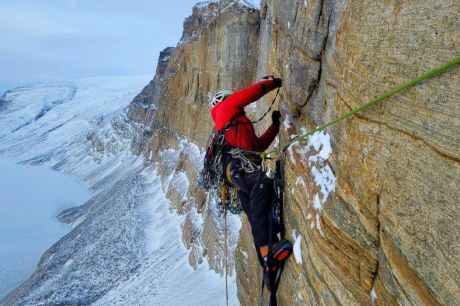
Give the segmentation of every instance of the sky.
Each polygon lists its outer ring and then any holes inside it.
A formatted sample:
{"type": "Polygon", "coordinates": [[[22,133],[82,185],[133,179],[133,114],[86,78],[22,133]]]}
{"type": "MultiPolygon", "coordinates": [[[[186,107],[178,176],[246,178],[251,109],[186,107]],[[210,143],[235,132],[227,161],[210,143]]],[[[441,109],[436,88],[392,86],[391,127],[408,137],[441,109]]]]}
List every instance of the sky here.
{"type": "Polygon", "coordinates": [[[59,81],[94,76],[154,74],[159,53],[164,47],[175,46],[180,40],[184,19],[191,14],[193,5],[200,1],[192,0],[60,0],[0,0],[0,96],[7,89],[39,82],[59,81]]]}

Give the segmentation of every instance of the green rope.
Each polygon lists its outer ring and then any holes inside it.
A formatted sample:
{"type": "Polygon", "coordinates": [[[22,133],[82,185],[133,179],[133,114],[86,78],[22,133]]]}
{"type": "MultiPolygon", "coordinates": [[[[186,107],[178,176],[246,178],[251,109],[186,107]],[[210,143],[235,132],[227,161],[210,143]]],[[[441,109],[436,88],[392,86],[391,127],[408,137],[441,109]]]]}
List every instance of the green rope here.
{"type": "Polygon", "coordinates": [[[400,86],[390,90],[379,96],[365,103],[358,106],[351,111],[344,114],[336,118],[331,121],[319,126],[315,129],[306,133],[297,136],[292,139],[288,142],[284,144],[280,144],[270,151],[261,153],[261,157],[264,159],[273,153],[279,150],[283,151],[290,145],[296,142],[303,140],[308,137],[319,131],[321,131],[330,126],[335,124],[356,114],[398,93],[413,87],[423,81],[431,78],[445,71],[454,66],[460,64],[460,56],[451,61],[432,70],[400,86]]]}

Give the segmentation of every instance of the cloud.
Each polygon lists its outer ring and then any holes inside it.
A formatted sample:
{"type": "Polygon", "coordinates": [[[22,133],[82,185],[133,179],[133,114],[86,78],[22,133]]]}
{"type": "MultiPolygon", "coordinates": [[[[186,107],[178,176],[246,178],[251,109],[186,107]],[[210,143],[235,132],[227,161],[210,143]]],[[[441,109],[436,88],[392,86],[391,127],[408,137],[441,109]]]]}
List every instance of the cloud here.
{"type": "Polygon", "coordinates": [[[170,0],[166,1],[138,0],[123,1],[119,0],[59,0],[17,0],[7,4],[0,1],[0,66],[2,70],[0,77],[0,88],[13,83],[20,85],[37,81],[60,80],[81,77],[101,75],[140,74],[153,73],[157,56],[163,48],[176,45],[180,37],[184,18],[189,15],[196,0],[170,0]]]}
{"type": "Polygon", "coordinates": [[[76,31],[70,26],[58,20],[47,12],[31,10],[26,10],[16,7],[6,7],[2,6],[0,12],[0,27],[2,30],[0,33],[0,37],[2,44],[5,43],[4,39],[13,39],[17,37],[28,36],[26,37],[40,38],[52,35],[72,34],[76,31]]]}

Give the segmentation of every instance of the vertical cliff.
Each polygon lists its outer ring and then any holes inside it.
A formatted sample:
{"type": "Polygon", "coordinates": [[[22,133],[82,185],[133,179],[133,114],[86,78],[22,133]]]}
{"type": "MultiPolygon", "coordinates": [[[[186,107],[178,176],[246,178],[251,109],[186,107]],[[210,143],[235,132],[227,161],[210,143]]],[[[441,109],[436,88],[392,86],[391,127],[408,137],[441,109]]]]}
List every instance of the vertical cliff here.
{"type": "MultiPolygon", "coordinates": [[[[146,160],[158,163],[158,170],[163,179],[163,187],[176,212],[186,216],[183,226],[183,241],[190,252],[189,256],[190,264],[195,267],[202,262],[205,255],[211,267],[222,274],[224,270],[223,241],[223,220],[213,202],[206,203],[206,194],[196,186],[197,177],[202,165],[203,151],[212,128],[207,101],[214,92],[222,88],[229,89],[237,89],[250,84],[255,78],[258,49],[259,23],[260,23],[259,11],[244,1],[211,1],[198,4],[193,8],[193,14],[185,20],[183,35],[177,47],[165,49],[160,55],[156,76],[133,101],[128,109],[129,117],[144,126],[143,132],[133,141],[133,151],[145,156],[146,160]]],[[[229,218],[230,249],[235,250],[240,222],[238,217],[229,218]]],[[[230,270],[233,270],[233,256],[229,257],[230,270]]]]}
{"type": "MultiPolygon", "coordinates": [[[[373,303],[381,305],[454,305],[459,303],[459,220],[458,207],[460,174],[459,153],[460,144],[459,69],[455,68],[450,71],[327,130],[332,150],[328,160],[310,159],[329,144],[325,142],[317,149],[305,143],[292,147],[285,158],[287,183],[286,220],[288,235],[300,245],[299,258],[291,258],[283,277],[279,297],[281,305],[368,305],[373,303]],[[327,182],[318,180],[318,171],[327,182]],[[331,194],[326,188],[336,185],[331,194]],[[327,176],[330,169],[334,177],[327,176]]],[[[261,9],[261,48],[258,67],[265,72],[281,76],[284,82],[281,108],[286,119],[282,136],[284,141],[291,135],[324,123],[375,96],[459,55],[458,17],[460,6],[457,1],[420,1],[414,2],[392,1],[268,1],[263,2],[261,9]]],[[[243,305],[256,304],[258,288],[250,285],[259,282],[259,270],[253,254],[248,224],[244,222],[238,249],[252,254],[247,258],[238,255],[237,262],[239,298],[243,305]]]]}
{"type": "MultiPolygon", "coordinates": [[[[284,142],[291,137],[330,120],[375,96],[459,55],[460,4],[455,0],[405,2],[397,0],[377,1],[295,0],[283,1],[263,0],[259,12],[242,1],[205,2],[194,7],[192,16],[185,21],[183,38],[176,48],[167,49],[161,54],[156,77],[129,106],[129,116],[144,127],[133,143],[133,150],[158,164],[164,187],[177,212],[186,215],[183,239],[190,251],[189,262],[196,267],[206,255],[212,268],[222,272],[222,223],[203,192],[195,187],[205,143],[212,127],[206,103],[212,93],[220,89],[238,89],[269,73],[284,79],[279,107],[285,119],[279,141],[284,142]]],[[[288,238],[295,242],[296,252],[287,265],[279,291],[280,305],[454,305],[460,303],[459,232],[460,133],[459,78],[458,67],[392,98],[299,144],[291,146],[284,157],[286,164],[286,222],[288,238]]],[[[250,226],[243,214],[238,247],[235,251],[238,297],[242,305],[256,305],[261,274],[253,247],[250,226]]],[[[268,101],[264,100],[248,111],[255,116],[265,112],[268,101]]],[[[238,219],[233,219],[233,232],[238,231],[238,219]]],[[[261,130],[270,122],[262,122],[256,129],[261,130]]]]}

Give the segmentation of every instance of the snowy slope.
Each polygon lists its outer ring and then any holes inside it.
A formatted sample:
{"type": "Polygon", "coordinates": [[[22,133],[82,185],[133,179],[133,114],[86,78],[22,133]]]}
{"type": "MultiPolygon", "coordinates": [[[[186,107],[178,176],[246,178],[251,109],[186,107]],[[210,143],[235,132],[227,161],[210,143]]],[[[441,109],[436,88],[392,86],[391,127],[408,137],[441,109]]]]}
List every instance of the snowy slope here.
{"type": "MultiPolygon", "coordinates": [[[[169,202],[165,197],[165,189],[156,173],[156,165],[145,166],[142,157],[132,155],[130,148],[132,139],[141,129],[125,117],[124,108],[148,81],[149,76],[129,77],[91,78],[56,84],[45,84],[15,89],[6,93],[0,101],[0,154],[14,158],[19,162],[31,164],[43,164],[58,170],[75,174],[84,180],[91,188],[92,198],[82,206],[66,210],[59,215],[60,220],[73,226],[73,230],[54,245],[42,256],[39,266],[30,279],[0,301],[1,305],[20,305],[24,304],[47,305],[51,304],[146,305],[225,305],[225,292],[224,279],[209,269],[206,260],[194,271],[187,262],[188,252],[183,245],[181,234],[182,218],[171,211],[169,202]]],[[[237,304],[235,280],[230,280],[231,305],[237,304]]]]}
{"type": "MultiPolygon", "coordinates": [[[[132,99],[148,80],[148,75],[139,77],[117,77],[84,79],[58,84],[47,84],[15,89],[6,93],[0,102],[0,153],[30,163],[45,163],[56,168],[65,167],[65,171],[74,172],[83,178],[93,166],[103,159],[124,156],[129,153],[129,130],[120,130],[120,124],[123,120],[121,111],[132,99]]],[[[133,130],[130,125],[125,125],[124,128],[133,130]]]]}
{"type": "MultiPolygon", "coordinates": [[[[180,227],[184,220],[184,216],[171,215],[169,209],[170,205],[164,195],[160,179],[155,173],[157,168],[153,166],[145,169],[142,173],[148,180],[150,196],[145,207],[146,211],[152,218],[147,234],[149,255],[138,271],[130,276],[128,280],[124,281],[95,303],[95,305],[225,305],[224,283],[222,277],[210,270],[206,262],[200,265],[195,272],[188,263],[188,252],[181,241],[181,234],[180,227]]],[[[230,287],[230,305],[237,305],[235,279],[229,279],[230,287]]]]}

